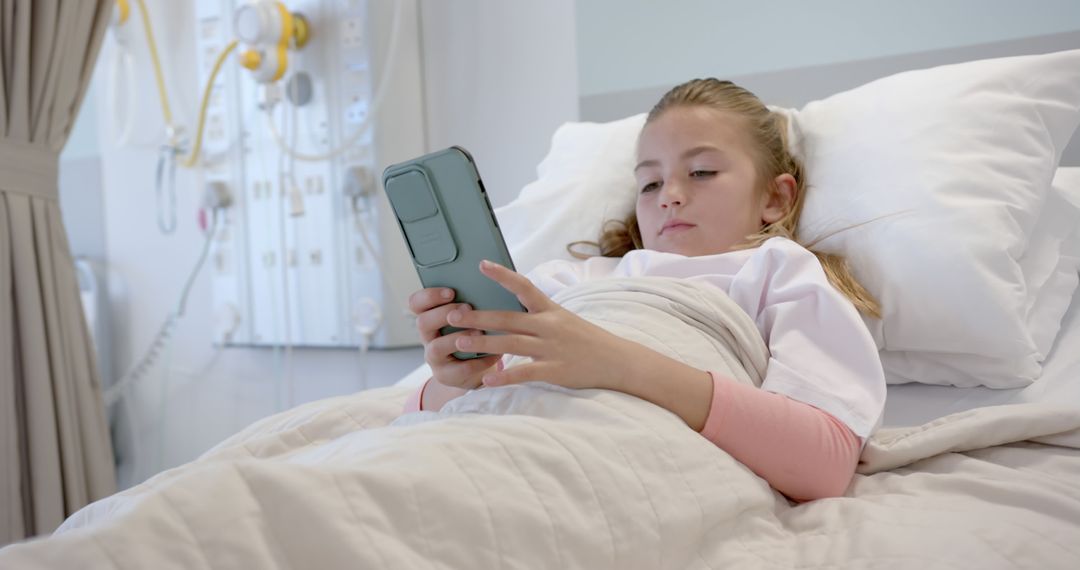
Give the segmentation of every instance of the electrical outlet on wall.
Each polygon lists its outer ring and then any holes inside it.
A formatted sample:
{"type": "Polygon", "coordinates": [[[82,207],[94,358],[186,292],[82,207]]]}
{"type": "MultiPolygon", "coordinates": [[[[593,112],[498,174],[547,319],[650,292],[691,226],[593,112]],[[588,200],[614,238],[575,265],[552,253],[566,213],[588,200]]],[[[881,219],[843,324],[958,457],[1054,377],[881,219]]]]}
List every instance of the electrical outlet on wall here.
{"type": "Polygon", "coordinates": [[[363,47],[364,43],[364,22],[359,18],[352,17],[342,20],[340,24],[340,45],[346,48],[363,47]]]}
{"type": "Polygon", "coordinates": [[[366,101],[360,100],[348,106],[346,113],[346,122],[350,124],[361,124],[366,116],[368,106],[366,101]]]}

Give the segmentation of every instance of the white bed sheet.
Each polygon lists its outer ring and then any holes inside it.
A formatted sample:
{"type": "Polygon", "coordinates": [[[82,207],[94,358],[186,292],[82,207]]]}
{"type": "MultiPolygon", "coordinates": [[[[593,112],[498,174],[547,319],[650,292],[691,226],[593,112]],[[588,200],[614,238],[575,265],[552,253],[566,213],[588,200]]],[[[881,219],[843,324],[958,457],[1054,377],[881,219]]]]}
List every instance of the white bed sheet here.
{"type": "Polygon", "coordinates": [[[1029,386],[1022,388],[999,390],[982,387],[970,388],[960,388],[909,383],[889,386],[883,423],[884,427],[899,427],[919,425],[949,414],[981,407],[1008,404],[1040,402],[1055,403],[1071,403],[1080,408],[1080,290],[1077,291],[1063,319],[1062,325],[1054,344],[1044,363],[1041,377],[1029,386]]]}

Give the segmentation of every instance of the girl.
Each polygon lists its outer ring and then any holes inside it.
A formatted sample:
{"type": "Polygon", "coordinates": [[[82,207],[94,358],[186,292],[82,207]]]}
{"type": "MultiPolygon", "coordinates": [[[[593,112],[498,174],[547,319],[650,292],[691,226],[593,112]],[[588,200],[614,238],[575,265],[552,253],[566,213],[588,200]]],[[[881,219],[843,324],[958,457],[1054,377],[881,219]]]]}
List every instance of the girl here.
{"type": "Polygon", "coordinates": [[[609,224],[598,245],[602,255],[581,262],[553,261],[538,266],[526,277],[490,262],[481,263],[481,272],[518,296],[528,313],[475,311],[454,302],[452,289],[424,288],[409,298],[434,376],[408,402],[405,411],[434,410],[471,389],[540,380],[572,388],[602,388],[625,392],[666,408],[791,499],[801,501],[842,495],[850,482],[863,444],[879,425],[886,393],[883,371],[874,342],[858,311],[878,317],[877,302],[854,280],[840,257],[810,252],[797,242],[796,230],[805,190],[801,165],[785,147],[786,120],[763,105],[752,93],[727,81],[691,80],[668,91],[650,112],[639,137],[635,173],[640,191],[635,213],[622,223],[609,224]],[[561,289],[595,278],[661,276],[704,280],[722,289],[754,320],[771,354],[766,375],[760,389],[690,366],[615,335],[561,308],[548,297],[561,289]],[[460,362],[450,355],[457,350],[492,353],[483,359],[460,362]],[[531,362],[503,369],[503,354],[531,357],[531,362]],[[439,329],[448,324],[469,330],[439,337],[439,329]],[[485,336],[481,331],[500,331],[507,334],[485,336]]]}

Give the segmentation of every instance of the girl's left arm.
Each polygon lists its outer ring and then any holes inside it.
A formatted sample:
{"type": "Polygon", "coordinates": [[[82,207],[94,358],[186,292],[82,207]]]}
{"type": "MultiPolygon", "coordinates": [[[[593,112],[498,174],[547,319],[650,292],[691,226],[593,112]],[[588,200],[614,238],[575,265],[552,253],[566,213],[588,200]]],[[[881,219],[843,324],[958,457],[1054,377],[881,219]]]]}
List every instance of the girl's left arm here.
{"type": "Polygon", "coordinates": [[[447,319],[454,326],[504,332],[504,334],[464,337],[458,341],[458,350],[527,356],[533,361],[487,374],[482,381],[488,387],[532,381],[545,381],[572,388],[601,388],[625,392],[675,412],[690,428],[699,432],[768,481],[775,488],[795,500],[808,500],[842,494],[850,481],[862,443],[842,422],[813,406],[702,371],[613,334],[569,312],[551,300],[524,276],[496,264],[483,262],[481,272],[515,294],[528,312],[477,311],[451,312],[447,319]]]}

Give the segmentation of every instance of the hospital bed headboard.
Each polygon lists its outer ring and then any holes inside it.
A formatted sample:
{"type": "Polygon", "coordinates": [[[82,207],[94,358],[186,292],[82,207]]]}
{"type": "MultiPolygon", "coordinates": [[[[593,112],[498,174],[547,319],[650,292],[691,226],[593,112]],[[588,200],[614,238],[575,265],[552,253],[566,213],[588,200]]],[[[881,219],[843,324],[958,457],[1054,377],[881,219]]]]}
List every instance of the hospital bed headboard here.
{"type": "MultiPolygon", "coordinates": [[[[982,59],[1053,52],[1080,48],[1080,30],[1076,31],[924,52],[741,76],[725,77],[751,90],[767,103],[790,107],[800,107],[806,103],[842,91],[853,88],[878,78],[909,70],[982,59]]],[[[670,86],[666,85],[652,88],[606,93],[580,98],[581,121],[608,121],[647,111],[670,86]]],[[[1062,157],[1061,166],[1080,166],[1080,136],[1074,136],[1062,157]]]]}

